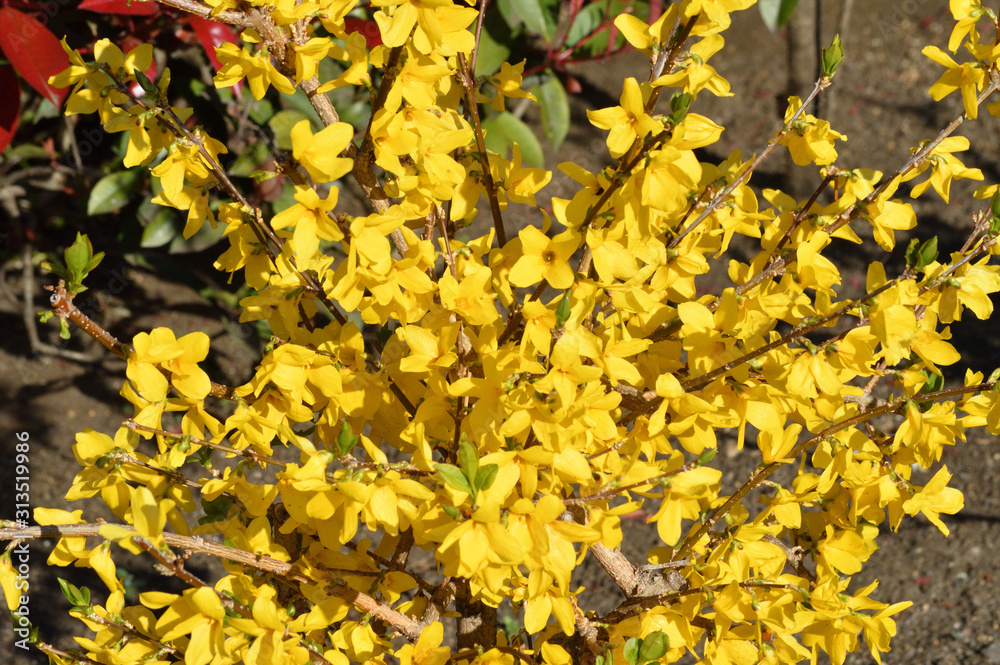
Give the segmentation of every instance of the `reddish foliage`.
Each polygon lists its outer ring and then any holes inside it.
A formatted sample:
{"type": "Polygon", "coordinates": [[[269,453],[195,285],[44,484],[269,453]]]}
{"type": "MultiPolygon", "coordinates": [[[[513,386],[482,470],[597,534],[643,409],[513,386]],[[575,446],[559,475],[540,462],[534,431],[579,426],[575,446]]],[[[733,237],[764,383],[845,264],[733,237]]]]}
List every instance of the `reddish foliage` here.
{"type": "Polygon", "coordinates": [[[228,25],[200,17],[190,16],[188,22],[203,46],[214,68],[218,71],[222,66],[215,53],[215,48],[226,42],[237,43],[238,36],[228,25]]]}
{"type": "Polygon", "coordinates": [[[381,34],[377,25],[372,21],[364,20],[352,17],[346,17],[344,20],[346,29],[348,33],[360,32],[366,40],[366,44],[369,50],[382,44],[381,34]]]}
{"type": "Polygon", "coordinates": [[[11,141],[19,123],[20,115],[20,85],[13,67],[4,64],[0,69],[0,120],[0,153],[4,150],[11,141]]]}
{"type": "Polygon", "coordinates": [[[57,89],[48,84],[48,78],[66,69],[69,65],[69,61],[58,40],[42,23],[30,16],[8,7],[0,7],[0,48],[15,70],[28,84],[56,106],[60,106],[67,93],[66,89],[57,89]]]}
{"type": "Polygon", "coordinates": [[[159,5],[153,1],[125,0],[84,0],[78,6],[79,8],[99,13],[108,14],[126,15],[149,16],[155,15],[160,12],[159,5]]]}

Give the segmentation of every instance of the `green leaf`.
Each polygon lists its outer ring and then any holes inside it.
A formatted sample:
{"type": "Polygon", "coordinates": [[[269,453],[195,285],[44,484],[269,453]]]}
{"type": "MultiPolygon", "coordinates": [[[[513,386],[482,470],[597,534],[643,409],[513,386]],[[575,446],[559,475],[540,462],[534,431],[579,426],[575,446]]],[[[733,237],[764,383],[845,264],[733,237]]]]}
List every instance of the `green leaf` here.
{"type": "Polygon", "coordinates": [[[43,260],[40,265],[42,269],[55,275],[65,280],[71,279],[69,273],[64,266],[47,260],[43,260]]]}
{"type": "Polygon", "coordinates": [[[542,36],[547,44],[551,41],[552,36],[552,29],[550,23],[546,18],[544,8],[539,0],[511,0],[511,4],[517,16],[531,33],[542,36]]]}
{"type": "Polygon", "coordinates": [[[828,78],[832,78],[835,74],[844,57],[844,49],[839,35],[835,35],[832,44],[829,48],[823,50],[823,75],[828,78]]]}
{"type": "Polygon", "coordinates": [[[250,103],[248,114],[251,120],[257,125],[262,125],[269,121],[274,114],[274,109],[271,103],[268,99],[264,98],[250,103]]]}
{"type": "Polygon", "coordinates": [[[472,497],[474,494],[473,490],[465,476],[459,468],[453,465],[447,464],[433,464],[446,483],[459,490],[464,491],[472,497]]]}
{"type": "Polygon", "coordinates": [[[128,203],[131,195],[136,191],[140,183],[141,172],[137,170],[129,170],[111,174],[100,179],[91,191],[87,206],[87,215],[91,216],[116,212],[128,203]]]}
{"type": "Polygon", "coordinates": [[[669,118],[670,122],[676,126],[681,124],[684,120],[688,112],[692,98],[689,93],[675,93],[672,97],[670,102],[671,112],[669,118]]]}
{"type": "Polygon", "coordinates": [[[292,128],[299,122],[304,119],[310,119],[306,114],[298,110],[284,110],[277,113],[268,121],[268,125],[274,133],[277,146],[283,150],[292,150],[292,144],[290,134],[292,128]]]}
{"type": "Polygon", "coordinates": [[[229,170],[230,175],[248,177],[262,165],[265,164],[270,154],[267,143],[263,141],[257,141],[246,147],[235,160],[229,170]]]}
{"type": "Polygon", "coordinates": [[[79,588],[67,581],[61,578],[57,578],[63,594],[74,607],[86,607],[90,606],[90,593],[89,589],[85,587],[79,588]]]}
{"type": "Polygon", "coordinates": [[[93,253],[92,245],[88,237],[78,232],[74,243],[67,248],[64,252],[64,258],[72,276],[78,281],[86,274],[88,265],[90,264],[93,253]]]}
{"type": "Polygon", "coordinates": [[[525,164],[536,167],[542,167],[544,163],[544,154],[540,143],[528,125],[509,112],[503,112],[492,117],[483,122],[482,126],[486,133],[485,142],[488,149],[510,159],[513,144],[517,143],[521,147],[522,159],[525,164]]]}
{"type": "Polygon", "coordinates": [[[156,85],[150,80],[146,74],[138,69],[134,69],[134,74],[140,86],[147,94],[156,95],[159,91],[156,85]]]}
{"type": "Polygon", "coordinates": [[[567,47],[573,47],[599,27],[603,21],[607,6],[604,2],[593,2],[584,6],[577,14],[567,34],[565,45],[567,47]]]}
{"type": "Polygon", "coordinates": [[[153,204],[150,200],[148,204],[153,207],[151,219],[145,223],[140,242],[140,246],[144,248],[152,248],[164,246],[169,243],[180,234],[176,216],[172,210],[153,204]]]}
{"type": "Polygon", "coordinates": [[[360,437],[354,434],[350,423],[345,419],[343,419],[343,425],[338,435],[337,444],[339,452],[343,455],[348,454],[356,445],[360,437]]]}
{"type": "Polygon", "coordinates": [[[570,316],[572,308],[570,298],[570,291],[567,290],[557,306],[556,313],[557,318],[556,323],[557,328],[562,328],[570,316]]]}
{"type": "Polygon", "coordinates": [[[944,386],[944,379],[943,375],[935,373],[928,373],[927,380],[921,388],[920,394],[925,394],[942,390],[944,386]]]}
{"type": "Polygon", "coordinates": [[[76,586],[62,578],[57,578],[58,583],[64,596],[71,604],[75,605],[79,604],[79,591],[76,586]]]}
{"type": "Polygon", "coordinates": [[[627,640],[623,650],[623,656],[630,665],[637,665],[639,651],[642,640],[634,637],[627,640]]]}
{"type": "Polygon", "coordinates": [[[661,631],[657,631],[648,635],[642,640],[642,644],[638,652],[638,663],[645,663],[658,660],[664,656],[669,649],[669,639],[667,635],[661,631]]]}
{"type": "Polygon", "coordinates": [[[930,264],[936,261],[938,254],[938,240],[936,235],[921,245],[919,253],[920,253],[920,259],[922,264],[921,268],[925,267],[930,264]]]}
{"type": "Polygon", "coordinates": [[[798,0],[759,0],[758,5],[761,17],[768,29],[773,33],[788,23],[798,3],[798,0]]]}
{"type": "Polygon", "coordinates": [[[492,486],[498,472],[498,464],[487,464],[479,469],[475,478],[475,485],[477,492],[487,490],[492,486]]]}
{"type": "Polygon", "coordinates": [[[491,75],[497,72],[503,63],[508,61],[515,34],[503,19],[502,15],[498,12],[487,12],[480,38],[474,75],[478,77],[491,75]]]}
{"type": "Polygon", "coordinates": [[[548,140],[554,147],[558,147],[567,135],[570,127],[570,111],[567,94],[559,79],[551,70],[547,70],[540,84],[532,87],[530,91],[536,98],[540,109],[542,126],[548,140]]]}
{"type": "Polygon", "coordinates": [[[475,446],[463,435],[460,440],[458,454],[457,454],[459,465],[465,477],[473,487],[479,487],[475,483],[479,467],[478,452],[475,446]]]}

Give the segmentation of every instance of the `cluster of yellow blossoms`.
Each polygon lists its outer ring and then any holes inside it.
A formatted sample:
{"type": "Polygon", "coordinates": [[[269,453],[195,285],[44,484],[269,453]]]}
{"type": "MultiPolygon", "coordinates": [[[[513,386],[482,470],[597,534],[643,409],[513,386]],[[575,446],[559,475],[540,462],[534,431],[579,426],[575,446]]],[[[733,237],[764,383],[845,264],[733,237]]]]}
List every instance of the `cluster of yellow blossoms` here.
{"type": "MultiPolygon", "coordinates": [[[[819,193],[807,204],[770,189],[763,207],[747,182],[754,167],[736,152],[721,164],[700,163],[693,150],[715,143],[723,128],[691,111],[701,92],[730,95],[728,83],[706,62],[722,47],[731,14],[753,0],[682,0],[649,25],[626,14],[615,25],[653,64],[649,81],[625,80],[619,106],[589,113],[591,124],[606,131],[612,165],[593,173],[571,163],[559,167],[580,186],[571,199],[553,198],[542,228],[527,226],[508,238],[504,218],[518,205],[532,206],[552,174],[485,151],[477,104],[521,96],[521,68],[507,65],[484,86],[470,77],[477,10],[448,0],[372,2],[382,44],[371,49],[344,25],[357,0],[206,0],[205,12],[243,28],[244,47],[220,47],[219,87],[247,79],[251,94],[305,89],[326,126],[295,125],[285,172],[295,183],[295,204],[269,219],[238,193],[218,161],[226,147],[186,124],[189,110],[170,107],[166,73],[149,82],[150,47],[124,54],[103,40],[90,64],[68,48],[73,64],[52,83],[74,86],[67,113],[99,113],[107,130],[130,132],[125,166],[150,165],[163,186],[157,202],[187,211],[186,237],[208,222],[225,224],[229,246],[216,267],[242,276],[257,292],[243,301],[243,321],[267,320],[275,336],[249,383],[232,391],[236,410],[224,419],[211,407],[207,336],[158,330],[135,337],[124,394],[137,413],[113,438],[87,429],[73,448],[83,468],[67,498],[101,497],[122,523],[94,527],[104,542],[89,548],[81,530],[63,536],[49,562],[94,567],[111,592],[103,605],[82,603],[73,611],[96,635],[78,639],[88,658],[101,663],[271,664],[400,662],[409,665],[675,661],[691,652],[708,664],[795,663],[826,652],[837,665],[863,641],[878,661],[896,630],[892,616],[909,604],[885,605],[850,581],[873,553],[879,528],[920,512],[947,534],[938,514],[957,512],[964,501],[944,467],[923,487],[911,480],[913,466],[931,467],[970,425],[1000,432],[1000,394],[971,371],[964,387],[942,390],[939,368],[960,361],[947,329],[966,309],[988,318],[1000,275],[991,264],[998,211],[983,215],[965,248],[939,261],[932,242],[910,247],[907,271],[894,277],[873,262],[863,296],[843,296],[839,270],[822,252],[833,240],[861,243],[851,224],[869,224],[884,250],[917,222],[910,205],[894,198],[899,183],[928,174],[912,195],[932,187],[947,200],[952,178],[983,178],[954,156],[969,144],[958,136],[929,142],[896,174],[833,167],[839,135],[794,97],[774,143],[788,147],[796,164],[826,166],[819,193]],[[110,558],[109,543],[151,554],[192,587],[180,595],[146,591],[130,606],[110,558]],[[711,462],[722,432],[759,451],[762,463],[745,485],[726,489],[711,462]],[[622,591],[621,605],[603,616],[588,610],[590,590],[574,586],[574,570],[592,555],[622,591]],[[760,240],[756,257],[727,264],[733,287],[703,296],[696,284],[737,235],[760,240]],[[629,531],[622,519],[645,505],[662,541],[643,561],[627,561],[619,548],[629,531]],[[373,113],[367,128],[342,123],[323,93],[344,85],[370,89],[373,113]],[[337,180],[351,175],[367,193],[374,212],[361,218],[336,213],[337,180]],[[175,549],[206,553],[224,560],[228,574],[211,584],[189,575],[175,549]],[[495,226],[481,238],[462,232],[482,207],[495,226]],[[521,630],[497,631],[496,608],[506,600],[521,630]],[[317,63],[330,57],[343,63],[337,79],[320,82],[317,63]],[[186,479],[180,470],[191,459],[202,461],[209,477],[186,479]],[[182,434],[163,432],[164,411],[180,412],[182,434]],[[787,487],[767,478],[789,463],[798,473],[787,487]],[[422,551],[437,564],[428,575],[407,564],[422,551]],[[655,111],[662,91],[675,92],[668,116],[655,111]],[[677,574],[647,584],[662,563],[677,574]]],[[[959,89],[969,117],[997,86],[998,49],[976,31],[981,18],[996,19],[977,2],[952,0],[957,25],[950,51],[965,43],[975,62],[959,65],[937,48],[927,54],[948,69],[931,93],[937,98],[959,89]]],[[[39,509],[39,524],[83,525],[80,513],[39,509]]],[[[16,608],[9,557],[3,555],[0,580],[16,608]]]]}

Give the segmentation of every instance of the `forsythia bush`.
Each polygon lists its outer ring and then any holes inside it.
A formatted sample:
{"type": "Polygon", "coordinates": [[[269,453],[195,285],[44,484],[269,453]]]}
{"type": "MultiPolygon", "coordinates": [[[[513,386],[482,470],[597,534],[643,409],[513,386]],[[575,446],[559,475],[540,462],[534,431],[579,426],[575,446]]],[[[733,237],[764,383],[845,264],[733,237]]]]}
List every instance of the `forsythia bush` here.
{"type": "MultiPolygon", "coordinates": [[[[535,200],[552,174],[486,150],[479,105],[526,97],[519,64],[474,79],[479,9],[447,0],[374,0],[380,45],[345,27],[357,0],[163,0],[168,4],[239,27],[244,45],[219,47],[218,87],[246,82],[253,97],[304,90],[326,127],[317,132],[304,120],[290,129],[291,153],[275,161],[295,186],[295,204],[270,217],[247,201],[221,164],[226,148],[170,103],[169,70],[150,78],[152,46],[124,53],[104,39],[88,61],[64,43],[72,65],[51,83],[72,88],[66,113],[98,113],[108,132],[128,132],[127,167],[149,166],[162,187],[155,201],[187,212],[188,237],[205,224],[225,224],[228,246],[215,265],[256,290],[242,301],[242,321],[267,321],[274,335],[248,384],[233,388],[214,383],[200,366],[209,352],[208,336],[155,329],[123,345],[80,314],[71,299],[100,258],[83,237],[68,252],[52,299],[58,318],[77,323],[129,363],[122,393],[136,411],[113,436],[85,429],[73,449],[82,468],[66,498],[101,497],[120,522],[86,522],[79,511],[35,509],[36,527],[5,523],[0,536],[12,541],[59,536],[49,564],[91,567],[109,588],[103,604],[66,582],[73,613],[91,632],[71,654],[35,640],[54,663],[321,664],[401,662],[405,665],[674,662],[688,653],[707,663],[796,663],[825,653],[838,664],[863,641],[877,661],[896,631],[893,617],[910,603],[883,604],[873,585],[854,590],[850,581],[875,551],[879,528],[921,513],[947,534],[938,514],[958,512],[964,502],[943,466],[923,487],[910,479],[915,464],[928,469],[973,425],[1000,433],[998,378],[968,371],[963,386],[945,388],[940,368],[961,360],[947,339],[966,308],[986,319],[1000,275],[989,259],[998,252],[1000,201],[995,184],[976,193],[992,205],[976,215],[966,245],[940,258],[934,237],[911,242],[900,274],[872,262],[863,293],[851,293],[823,251],[835,243],[861,243],[858,227],[868,227],[884,251],[918,220],[897,189],[914,178],[913,198],[932,188],[947,201],[953,178],[983,179],[957,157],[970,143],[952,132],[1000,87],[994,13],[972,0],[953,0],[952,53],[964,45],[973,60],[960,64],[934,45],[923,52],[945,70],[930,92],[936,100],[959,90],[966,110],[892,174],[834,165],[841,135],[806,109],[831,80],[843,54],[838,40],[823,55],[824,74],[806,100],[791,98],[782,128],[752,162],[735,152],[720,164],[699,162],[693,150],[715,143],[723,129],[694,111],[699,94],[731,94],[708,61],[723,45],[731,14],[753,0],[682,0],[651,23],[623,14],[614,24],[651,62],[649,80],[625,79],[619,106],[589,112],[589,122],[606,133],[611,165],[594,174],[573,163],[559,166],[580,188],[544,210],[535,200]],[[806,202],[766,189],[763,206],[748,183],[753,170],[780,144],[799,166],[821,166],[818,189],[806,202]],[[187,587],[181,594],[146,590],[130,605],[111,556],[150,554],[187,587]],[[742,487],[725,489],[712,462],[723,429],[761,463],[742,487]],[[589,555],[622,591],[618,608],[598,615],[572,575],[589,555]],[[729,288],[699,296],[698,280],[740,235],[760,245],[750,262],[728,261],[729,288]],[[639,562],[622,555],[628,519],[643,505],[663,542],[639,562]],[[366,127],[343,123],[324,92],[345,85],[369,91],[372,117],[366,127]],[[338,180],[350,177],[365,191],[372,213],[356,218],[337,211],[338,180]],[[226,568],[221,580],[202,580],[185,566],[189,556],[215,556],[226,568]],[[518,206],[539,207],[546,223],[514,230],[511,219],[518,206]],[[336,80],[318,80],[318,65],[328,58],[344,63],[336,80]],[[497,607],[513,612],[519,629],[498,630],[497,607]],[[469,228],[480,209],[493,228],[475,238],[469,228]],[[785,465],[795,472],[789,485],[768,479],[785,465]],[[162,418],[178,413],[181,432],[167,432],[162,418]]],[[[0,559],[0,580],[12,612],[25,603],[8,550],[0,559]]]]}

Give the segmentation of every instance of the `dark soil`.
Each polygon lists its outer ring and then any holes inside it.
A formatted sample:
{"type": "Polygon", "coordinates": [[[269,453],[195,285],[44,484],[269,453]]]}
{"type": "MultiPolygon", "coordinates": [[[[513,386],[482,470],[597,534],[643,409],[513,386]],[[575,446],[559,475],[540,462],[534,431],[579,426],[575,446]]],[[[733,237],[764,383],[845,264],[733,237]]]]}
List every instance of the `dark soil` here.
{"type": "MultiPolygon", "coordinates": [[[[966,511],[945,520],[952,532],[947,539],[925,520],[908,518],[897,533],[883,533],[880,549],[854,582],[860,586],[879,579],[878,599],[886,603],[912,599],[914,606],[898,616],[898,636],[883,662],[922,665],[1000,663],[1000,481],[1000,450],[992,437],[976,429],[965,443],[947,451],[944,461],[954,475],[952,484],[965,494],[966,511]]],[[[834,128],[850,138],[838,146],[841,168],[873,167],[889,172],[905,161],[913,144],[935,135],[962,107],[957,95],[934,105],[926,92],[941,70],[919,53],[924,44],[946,45],[952,23],[945,0],[909,0],[890,3],[855,3],[849,31],[842,35],[848,58],[821,104],[834,128]]],[[[76,432],[87,427],[112,435],[132,408],[117,394],[124,379],[124,365],[75,331],[73,341],[63,344],[51,327],[39,326],[42,341],[104,359],[88,365],[31,353],[23,317],[24,283],[22,265],[16,260],[2,267],[0,287],[0,456],[11,461],[18,431],[30,435],[31,506],[68,507],[62,498],[78,469],[71,450],[76,432]]],[[[151,272],[129,266],[112,250],[81,302],[122,340],[159,325],[171,327],[179,334],[201,329],[213,337],[210,373],[218,380],[237,385],[249,377],[260,344],[251,328],[235,323],[235,313],[206,303],[193,286],[211,271],[212,251],[174,263],[173,270],[151,272]]],[[[693,108],[727,128],[721,140],[700,158],[717,162],[738,148],[746,157],[761,149],[780,124],[787,83],[787,35],[770,36],[754,9],[736,15],[725,51],[711,63],[731,82],[735,96],[716,100],[705,93],[693,108]]],[[[643,79],[649,69],[641,56],[632,55],[580,69],[587,93],[573,103],[574,130],[548,166],[571,160],[592,168],[605,152],[603,137],[587,128],[585,109],[616,105],[624,75],[643,79]]],[[[55,580],[57,576],[98,589],[104,588],[88,570],[48,568],[43,564],[54,542],[36,542],[31,545],[32,618],[46,640],[66,649],[79,624],[69,618],[55,580]]],[[[953,186],[951,205],[945,205],[931,192],[915,203],[921,238],[940,235],[943,253],[958,248],[971,225],[971,214],[984,205],[970,197],[977,183],[953,186]]],[[[1000,349],[994,327],[970,317],[953,328],[963,359],[954,376],[971,367],[988,372],[1000,364],[1000,349]]],[[[998,181],[997,121],[985,113],[959,130],[975,147],[963,156],[967,165],[982,168],[987,182],[998,181]]],[[[834,249],[847,280],[862,279],[867,261],[888,259],[880,253],[862,255],[852,246],[834,249]]],[[[15,649],[10,622],[0,620],[0,661],[17,665],[46,662],[42,657],[15,649]]],[[[788,165],[779,149],[752,180],[757,187],[784,187],[788,165]]],[[[724,488],[735,491],[754,463],[748,452],[724,457],[724,488]]],[[[12,517],[14,466],[0,463],[0,517],[12,517]]],[[[579,580],[614,602],[616,590],[596,566],[586,566],[579,580]]],[[[830,42],[843,2],[823,2],[822,43],[830,42]]],[[[636,530],[625,547],[637,558],[655,544],[655,532],[636,530]]],[[[38,273],[30,310],[43,310],[48,300],[40,285],[52,279],[38,273]]],[[[565,196],[573,191],[556,170],[548,195],[565,196]]],[[[136,571],[136,587],[163,584],[150,569],[136,571]]],[[[728,284],[724,271],[703,283],[707,292],[728,284]]],[[[849,657],[851,663],[873,662],[867,651],[849,657]]],[[[104,514],[91,505],[84,513],[90,519],[104,514]]],[[[806,176],[819,184],[818,167],[806,176]]]]}

